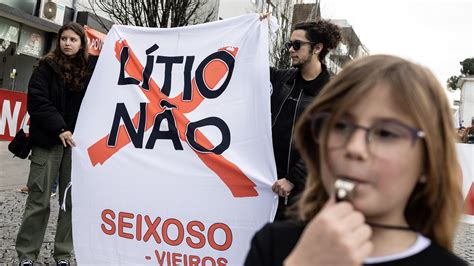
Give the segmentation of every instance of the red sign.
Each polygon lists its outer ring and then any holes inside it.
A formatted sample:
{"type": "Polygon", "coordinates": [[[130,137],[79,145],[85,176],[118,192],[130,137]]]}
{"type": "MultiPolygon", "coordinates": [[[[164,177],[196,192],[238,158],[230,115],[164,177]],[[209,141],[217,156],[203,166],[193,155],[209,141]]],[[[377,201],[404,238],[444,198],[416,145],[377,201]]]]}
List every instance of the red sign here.
{"type": "Polygon", "coordinates": [[[85,25],[84,27],[88,41],[88,50],[89,54],[96,56],[98,56],[99,55],[103,45],[106,35],[89,27],[85,25]]]}
{"type": "Polygon", "coordinates": [[[24,123],[23,124],[24,119],[28,120],[30,116],[27,116],[27,94],[23,92],[9,91],[10,90],[0,89],[0,140],[12,140],[16,133],[20,128],[24,124],[25,132],[28,132],[27,127],[28,123],[24,123]]]}
{"type": "Polygon", "coordinates": [[[471,185],[468,193],[465,200],[465,213],[469,215],[474,215],[474,181],[471,185]]]}

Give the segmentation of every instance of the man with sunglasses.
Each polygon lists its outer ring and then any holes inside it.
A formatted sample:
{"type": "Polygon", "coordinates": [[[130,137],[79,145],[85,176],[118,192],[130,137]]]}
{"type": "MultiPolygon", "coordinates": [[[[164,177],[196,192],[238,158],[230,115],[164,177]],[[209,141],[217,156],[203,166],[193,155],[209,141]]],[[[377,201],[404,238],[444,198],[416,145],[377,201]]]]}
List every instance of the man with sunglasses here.
{"type": "Polygon", "coordinates": [[[335,49],[341,40],[341,29],[328,21],[321,20],[314,22],[305,22],[296,24],[290,38],[286,45],[291,57],[292,69],[270,69],[270,77],[273,90],[271,99],[272,119],[272,130],[274,154],[276,160],[278,179],[271,188],[280,197],[278,209],[275,220],[286,220],[285,210],[303,190],[307,172],[303,161],[292,142],[294,127],[298,118],[304,110],[314,99],[329,80],[329,75],[324,60],[330,49],[335,49]]]}

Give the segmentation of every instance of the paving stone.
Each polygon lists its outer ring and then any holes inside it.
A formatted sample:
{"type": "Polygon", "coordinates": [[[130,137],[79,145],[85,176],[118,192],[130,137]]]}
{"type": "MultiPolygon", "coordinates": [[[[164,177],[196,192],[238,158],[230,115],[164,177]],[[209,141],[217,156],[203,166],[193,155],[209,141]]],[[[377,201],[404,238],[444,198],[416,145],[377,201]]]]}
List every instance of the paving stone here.
{"type": "MultiPolygon", "coordinates": [[[[0,265],[10,265],[18,263],[17,255],[14,247],[17,232],[20,225],[24,207],[27,195],[14,190],[0,191],[0,265]]],[[[454,252],[458,255],[474,266],[474,225],[464,223],[460,223],[454,242],[454,252]]],[[[46,230],[45,239],[37,262],[44,264],[53,263],[52,252],[54,240],[54,234],[59,208],[57,196],[51,199],[51,213],[48,226],[46,230]]]]}
{"type": "MultiPolygon", "coordinates": [[[[8,191],[0,191],[0,250],[0,265],[10,265],[17,264],[18,260],[15,248],[15,242],[23,213],[24,205],[26,201],[27,195],[14,190],[8,191]]],[[[54,261],[52,257],[52,253],[54,242],[55,231],[59,209],[58,197],[53,197],[51,200],[51,212],[48,225],[45,233],[45,237],[37,262],[46,265],[54,265],[54,261]]]]}

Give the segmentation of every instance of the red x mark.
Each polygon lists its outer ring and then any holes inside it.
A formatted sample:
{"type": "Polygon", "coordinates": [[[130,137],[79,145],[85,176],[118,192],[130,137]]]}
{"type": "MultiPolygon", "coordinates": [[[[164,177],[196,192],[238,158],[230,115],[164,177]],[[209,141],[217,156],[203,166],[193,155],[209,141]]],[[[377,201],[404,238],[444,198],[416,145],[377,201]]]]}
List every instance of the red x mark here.
{"type": "MultiPolygon", "coordinates": [[[[171,110],[176,120],[177,126],[181,140],[186,142],[186,125],[190,122],[184,114],[192,111],[205,99],[200,95],[193,77],[192,84],[193,100],[185,102],[181,101],[182,97],[182,93],[174,98],[170,98],[162,93],[158,86],[151,77],[149,83],[150,90],[148,91],[140,87],[141,90],[150,102],[147,106],[147,118],[145,128],[147,130],[153,126],[155,115],[165,110],[159,104],[161,100],[165,100],[178,107],[171,110]]],[[[205,165],[217,174],[230,190],[234,197],[251,197],[258,196],[255,183],[250,180],[236,165],[220,155],[212,153],[202,153],[198,152],[193,149],[197,155],[205,165]]],[[[88,153],[93,166],[98,163],[102,164],[115,153],[131,142],[124,125],[119,126],[117,142],[115,147],[111,147],[107,146],[108,135],[99,140],[88,148],[88,153]]],[[[124,69],[130,76],[142,82],[142,72],[144,68],[129,46],[126,40],[115,42],[115,49],[116,57],[120,62],[120,52],[125,47],[129,47],[129,59],[124,69]]],[[[204,71],[205,82],[210,88],[214,88],[217,84],[228,71],[227,67],[222,61],[215,60],[210,62],[204,71]]],[[[213,148],[213,144],[197,129],[195,134],[197,143],[209,150],[213,148]]],[[[238,48],[228,49],[225,47],[218,50],[228,51],[234,58],[238,51],[238,48]]],[[[132,121],[137,128],[139,117],[139,112],[133,116],[132,121]]]]}

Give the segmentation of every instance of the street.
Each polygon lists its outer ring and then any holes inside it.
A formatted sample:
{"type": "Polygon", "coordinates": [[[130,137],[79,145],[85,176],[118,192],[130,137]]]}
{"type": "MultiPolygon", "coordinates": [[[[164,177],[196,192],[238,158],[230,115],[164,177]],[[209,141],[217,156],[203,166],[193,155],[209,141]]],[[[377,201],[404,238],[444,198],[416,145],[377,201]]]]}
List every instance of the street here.
{"type": "MultiPolygon", "coordinates": [[[[0,239],[0,265],[9,265],[18,263],[17,256],[15,250],[15,241],[27,195],[17,191],[26,184],[29,166],[29,161],[13,158],[7,148],[8,142],[4,141],[0,141],[0,239]]],[[[454,242],[454,249],[455,253],[474,265],[474,225],[470,224],[460,223],[458,232],[454,242]]],[[[59,208],[57,196],[51,198],[51,213],[42,249],[37,262],[42,263],[53,263],[52,254],[55,227],[59,208]]]]}

